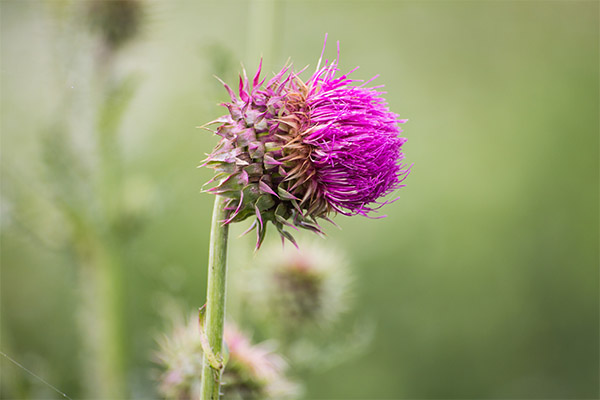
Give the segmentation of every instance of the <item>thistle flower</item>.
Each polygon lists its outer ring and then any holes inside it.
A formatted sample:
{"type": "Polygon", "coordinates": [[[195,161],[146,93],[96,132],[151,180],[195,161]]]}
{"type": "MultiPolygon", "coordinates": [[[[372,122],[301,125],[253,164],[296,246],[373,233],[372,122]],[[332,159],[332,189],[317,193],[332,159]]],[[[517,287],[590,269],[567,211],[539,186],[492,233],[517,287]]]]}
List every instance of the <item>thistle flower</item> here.
{"type": "MultiPolygon", "coordinates": [[[[224,399],[286,399],[295,398],[298,394],[298,386],[287,379],[284,374],[287,367],[286,362],[273,350],[273,346],[268,342],[252,344],[249,338],[233,324],[228,324],[225,329],[224,339],[229,349],[229,358],[223,374],[221,390],[224,399]]],[[[186,323],[175,323],[171,335],[163,336],[159,341],[160,350],[157,355],[157,361],[165,368],[160,377],[159,391],[167,398],[183,400],[200,398],[201,389],[201,378],[203,363],[203,355],[197,316],[191,316],[186,323]]]]}
{"type": "Polygon", "coordinates": [[[400,163],[404,156],[401,149],[406,139],[398,137],[400,130],[397,124],[405,122],[389,110],[377,87],[366,87],[370,81],[360,84],[346,74],[337,77],[339,54],[338,43],[338,59],[320,68],[322,54],[315,73],[305,82],[298,76],[304,71],[294,72],[288,64],[264,85],[265,79],[260,80],[262,61],[251,82],[244,71],[240,77],[237,95],[226,83],[222,82],[231,97],[231,102],[222,104],[230,113],[205,125],[221,123],[215,132],[222,139],[203,164],[216,170],[216,175],[209,183],[218,182],[209,192],[227,197],[229,217],[224,223],[237,222],[252,216],[256,218],[249,230],[257,228],[257,248],[265,237],[267,220],[273,223],[282,237],[296,243],[285,227],[303,228],[322,234],[317,218],[328,220],[331,213],[366,216],[386,203],[376,201],[399,187],[411,169],[400,163]]]}
{"type": "Polygon", "coordinates": [[[248,337],[232,324],[225,326],[224,339],[229,349],[229,358],[223,377],[223,388],[224,398],[247,399],[275,399],[279,400],[295,398],[299,395],[299,387],[285,378],[283,373],[287,368],[287,364],[281,356],[274,352],[273,342],[264,342],[254,345],[250,341],[248,337]]]}
{"type": "Polygon", "coordinates": [[[244,278],[246,283],[245,294],[251,303],[251,309],[260,312],[259,318],[266,319],[267,325],[275,327],[277,332],[286,340],[299,336],[304,336],[307,331],[315,327],[324,328],[331,326],[348,307],[350,294],[349,288],[352,281],[346,259],[337,251],[314,242],[303,246],[301,250],[271,245],[257,257],[254,268],[248,269],[249,278],[244,278]]]}
{"type": "Polygon", "coordinates": [[[117,49],[132,38],[139,32],[144,12],[141,0],[93,0],[86,3],[89,23],[92,29],[99,32],[107,46],[112,49],[117,49]]]}

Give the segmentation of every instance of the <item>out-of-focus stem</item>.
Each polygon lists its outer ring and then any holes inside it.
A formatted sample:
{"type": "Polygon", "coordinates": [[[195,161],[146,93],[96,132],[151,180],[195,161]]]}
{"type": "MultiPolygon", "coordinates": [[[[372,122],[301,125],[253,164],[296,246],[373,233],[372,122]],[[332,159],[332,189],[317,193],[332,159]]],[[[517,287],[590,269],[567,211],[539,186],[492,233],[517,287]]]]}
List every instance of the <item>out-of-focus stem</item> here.
{"type": "Polygon", "coordinates": [[[80,321],[84,336],[84,342],[86,346],[83,356],[86,362],[84,375],[87,395],[102,398],[126,398],[124,342],[122,310],[124,309],[123,288],[123,271],[115,246],[108,240],[99,236],[96,231],[73,213],[69,213],[70,218],[76,233],[75,249],[77,258],[81,265],[79,281],[79,289],[82,300],[80,304],[80,321]]]}
{"type": "Polygon", "coordinates": [[[123,281],[122,272],[118,257],[113,253],[113,249],[103,243],[97,243],[97,247],[94,251],[95,255],[91,266],[95,287],[93,291],[98,295],[96,299],[88,299],[97,302],[93,319],[98,317],[99,321],[90,321],[90,328],[100,329],[96,334],[99,340],[95,345],[96,349],[95,353],[99,370],[96,378],[100,378],[102,382],[94,382],[97,391],[96,395],[103,398],[123,398],[127,396],[125,388],[125,354],[123,333],[124,329],[122,316],[124,307],[123,300],[123,281]]]}
{"type": "MultiPolygon", "coordinates": [[[[90,288],[96,297],[87,301],[93,319],[89,322],[98,332],[91,337],[97,343],[91,343],[95,372],[91,386],[99,398],[122,399],[129,397],[126,379],[129,353],[126,344],[127,336],[125,325],[125,312],[124,267],[122,257],[123,244],[120,240],[118,228],[122,195],[122,187],[121,178],[122,174],[120,149],[118,143],[117,130],[123,110],[114,110],[110,107],[114,94],[107,92],[100,104],[96,129],[99,157],[97,190],[100,200],[102,220],[89,225],[83,234],[88,237],[83,250],[89,252],[90,276],[96,287],[90,288]]],[[[107,86],[109,63],[98,71],[99,79],[103,86],[107,86]]],[[[85,260],[85,254],[80,257],[85,260]]]]}
{"type": "MultiPolygon", "coordinates": [[[[226,220],[225,199],[220,196],[216,196],[212,218],[209,253],[206,318],[206,334],[212,351],[218,359],[222,359],[223,335],[225,311],[226,285],[226,267],[228,232],[228,225],[223,225],[222,221],[226,220]]],[[[202,400],[218,400],[221,380],[222,369],[211,365],[205,356],[202,377],[202,400]]]]}

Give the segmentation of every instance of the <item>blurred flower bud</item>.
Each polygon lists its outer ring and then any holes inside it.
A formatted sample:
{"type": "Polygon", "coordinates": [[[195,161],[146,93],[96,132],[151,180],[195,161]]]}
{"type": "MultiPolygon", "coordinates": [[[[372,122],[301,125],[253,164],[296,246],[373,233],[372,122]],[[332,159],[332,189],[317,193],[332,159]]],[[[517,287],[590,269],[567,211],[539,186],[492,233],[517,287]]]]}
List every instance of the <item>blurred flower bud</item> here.
{"type": "Polygon", "coordinates": [[[257,299],[258,304],[253,304],[251,309],[261,313],[263,319],[279,328],[279,333],[286,336],[302,333],[303,328],[317,327],[324,328],[333,323],[347,309],[349,298],[349,286],[351,278],[346,261],[338,252],[314,242],[299,249],[274,245],[265,249],[256,260],[258,271],[251,271],[255,278],[254,284],[249,286],[248,299],[257,299]]]}
{"type": "Polygon", "coordinates": [[[251,344],[250,339],[233,325],[229,324],[225,327],[224,338],[229,350],[229,360],[225,368],[222,391],[225,399],[285,399],[296,398],[299,393],[299,386],[284,378],[284,372],[287,368],[287,364],[281,356],[274,352],[274,342],[265,342],[255,345],[251,344]]]}
{"type": "Polygon", "coordinates": [[[159,392],[168,398],[177,399],[191,399],[193,395],[200,392],[201,373],[203,362],[203,356],[201,343],[199,337],[199,330],[197,324],[192,317],[187,324],[179,319],[173,323],[173,328],[169,335],[164,335],[158,340],[159,344],[159,350],[156,355],[158,363],[162,366],[164,370],[159,379],[159,392]]]}
{"type": "Polygon", "coordinates": [[[143,5],[141,0],[91,0],[86,3],[89,24],[91,29],[99,33],[108,47],[112,49],[116,49],[120,47],[139,33],[141,24],[143,17],[143,5]]]}
{"type": "MultiPolygon", "coordinates": [[[[249,338],[232,324],[225,326],[224,339],[229,351],[229,358],[223,374],[221,391],[224,399],[289,399],[297,397],[299,387],[284,376],[287,365],[281,356],[274,352],[272,344],[268,342],[252,344],[249,338]]],[[[165,369],[159,379],[159,391],[167,398],[183,400],[200,398],[203,356],[197,317],[193,316],[185,323],[175,323],[170,335],[162,337],[159,341],[160,350],[157,355],[158,361],[165,369]]]]}

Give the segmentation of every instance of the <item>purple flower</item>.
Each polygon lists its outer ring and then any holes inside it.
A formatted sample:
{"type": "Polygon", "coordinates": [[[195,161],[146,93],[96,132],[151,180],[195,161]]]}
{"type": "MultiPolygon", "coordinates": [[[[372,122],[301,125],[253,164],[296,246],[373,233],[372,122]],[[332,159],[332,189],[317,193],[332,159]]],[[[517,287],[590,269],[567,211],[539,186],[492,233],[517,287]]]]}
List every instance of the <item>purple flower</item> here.
{"type": "Polygon", "coordinates": [[[329,220],[328,215],[336,212],[346,215],[367,215],[387,203],[376,200],[401,187],[411,168],[400,163],[404,156],[401,150],[406,139],[398,137],[401,130],[397,124],[406,122],[389,110],[377,87],[367,87],[368,83],[352,79],[348,76],[355,70],[337,77],[338,59],[320,68],[322,54],[316,71],[305,83],[299,76],[303,71],[296,73],[288,64],[264,85],[260,78],[262,62],[251,82],[245,73],[240,77],[238,95],[224,83],[232,102],[222,104],[228,108],[229,114],[207,124],[220,123],[215,133],[223,138],[203,164],[216,169],[216,176],[208,183],[219,182],[209,192],[222,195],[229,199],[227,206],[230,217],[224,222],[229,223],[257,216],[250,230],[256,228],[258,233],[257,248],[262,243],[266,230],[266,221],[272,221],[282,237],[296,243],[284,226],[305,228],[322,234],[317,218],[329,220]]]}

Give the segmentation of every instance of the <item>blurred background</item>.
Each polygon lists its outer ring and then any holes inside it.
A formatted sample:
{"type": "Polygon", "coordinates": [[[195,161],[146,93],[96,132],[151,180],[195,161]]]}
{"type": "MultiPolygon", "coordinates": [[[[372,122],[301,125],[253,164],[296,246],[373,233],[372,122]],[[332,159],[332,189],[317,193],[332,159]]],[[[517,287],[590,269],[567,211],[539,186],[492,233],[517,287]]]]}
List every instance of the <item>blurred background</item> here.
{"type": "MultiPolygon", "coordinates": [[[[354,276],[352,316],[375,326],[369,346],[357,356],[319,373],[297,372],[306,399],[436,399],[535,398],[590,399],[599,397],[599,197],[599,3],[592,1],[249,1],[113,1],[1,1],[1,351],[73,398],[157,398],[156,336],[166,329],[165,304],[175,302],[187,312],[204,304],[209,227],[213,197],[198,191],[212,171],[195,168],[218,140],[210,133],[194,128],[225,113],[218,104],[228,97],[213,74],[235,85],[241,61],[252,74],[262,54],[266,72],[277,71],[290,56],[297,68],[316,65],[326,32],[330,35],[325,55],[333,59],[339,39],[341,70],[361,66],[353,77],[366,80],[379,73],[391,110],[410,120],[404,127],[406,161],[415,164],[397,202],[384,208],[386,219],[335,217],[342,230],[331,226],[323,244],[343,250],[354,276]]],[[[0,355],[1,398],[61,398],[49,387],[0,355]]],[[[251,243],[236,236],[249,225],[245,222],[233,229],[229,252],[237,261],[251,243]]],[[[348,325],[340,324],[334,336],[346,337],[348,325]]]]}

